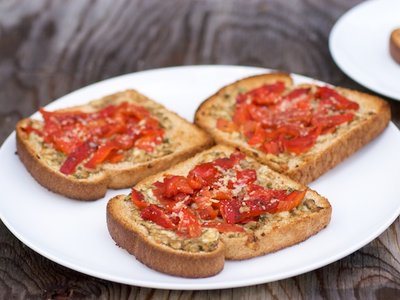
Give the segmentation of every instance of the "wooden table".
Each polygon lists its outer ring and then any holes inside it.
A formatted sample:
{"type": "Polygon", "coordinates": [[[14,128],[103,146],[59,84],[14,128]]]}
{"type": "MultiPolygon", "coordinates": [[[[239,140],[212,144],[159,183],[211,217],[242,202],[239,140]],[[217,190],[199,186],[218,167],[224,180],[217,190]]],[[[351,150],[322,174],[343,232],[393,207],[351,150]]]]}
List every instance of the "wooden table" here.
{"type": "MultiPolygon", "coordinates": [[[[295,1],[225,0],[131,0],[78,0],[62,1],[40,0],[20,1],[2,0],[0,7],[0,143],[12,132],[17,121],[57,98],[81,87],[117,75],[149,69],[180,65],[223,64],[259,66],[299,73],[341,86],[368,91],[344,74],[333,62],[328,49],[328,34],[336,21],[345,11],[362,1],[356,0],[301,0],[295,1]]],[[[241,288],[209,291],[178,291],[158,290],[124,285],[102,280],[73,271],[50,261],[31,250],[14,237],[0,221],[0,299],[47,298],[178,299],[262,299],[266,298],[287,299],[297,298],[312,299],[327,298],[394,299],[400,296],[400,223],[398,218],[383,234],[366,246],[346,258],[314,271],[281,281],[241,288]]],[[[386,99],[391,103],[394,124],[400,125],[400,103],[386,99]]],[[[2,197],[1,201],[13,201],[2,197]]]]}

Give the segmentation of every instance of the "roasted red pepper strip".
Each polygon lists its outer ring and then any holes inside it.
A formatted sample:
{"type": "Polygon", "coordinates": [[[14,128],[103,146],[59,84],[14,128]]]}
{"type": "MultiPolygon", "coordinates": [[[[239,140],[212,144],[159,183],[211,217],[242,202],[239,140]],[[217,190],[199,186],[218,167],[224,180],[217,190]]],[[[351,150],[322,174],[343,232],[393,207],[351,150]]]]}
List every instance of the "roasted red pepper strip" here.
{"type": "Polygon", "coordinates": [[[193,197],[193,203],[195,203],[196,207],[194,209],[198,214],[201,219],[206,220],[211,220],[215,219],[218,215],[218,209],[213,208],[213,203],[211,199],[212,196],[210,191],[207,189],[205,190],[199,191],[198,195],[197,195],[193,197]]]}
{"type": "Polygon", "coordinates": [[[169,175],[164,178],[163,182],[157,182],[153,185],[156,187],[153,191],[154,194],[159,200],[165,197],[170,198],[180,193],[189,194],[193,194],[193,190],[189,183],[187,178],[183,176],[175,176],[169,175]]]}
{"type": "Polygon", "coordinates": [[[244,184],[247,185],[254,183],[257,179],[257,174],[255,170],[251,169],[244,169],[246,170],[236,171],[237,184],[242,185],[244,184]]]}
{"type": "MultiPolygon", "coordinates": [[[[216,160],[212,162],[212,165],[226,170],[229,169],[233,168],[237,163],[245,158],[245,156],[243,153],[239,152],[235,152],[231,154],[230,157],[216,159],[216,160]]],[[[199,174],[201,175],[201,171],[199,174]]]]}
{"type": "Polygon", "coordinates": [[[221,175],[219,172],[212,163],[204,163],[199,165],[198,165],[189,172],[188,177],[191,178],[196,178],[200,181],[202,185],[208,185],[214,183],[221,175]]]}
{"type": "Polygon", "coordinates": [[[140,209],[142,209],[150,205],[148,203],[144,201],[144,197],[142,193],[138,192],[136,189],[132,188],[131,195],[131,199],[134,204],[140,209]]]}
{"type": "Polygon", "coordinates": [[[351,113],[344,113],[346,114],[341,114],[329,116],[315,116],[312,121],[315,126],[320,126],[323,130],[338,126],[340,124],[352,121],[354,119],[354,115],[351,113]]]}
{"type": "Polygon", "coordinates": [[[230,133],[230,132],[234,132],[238,130],[238,126],[234,123],[231,121],[230,121],[223,119],[218,119],[216,125],[216,127],[222,131],[230,133]]]}
{"type": "Polygon", "coordinates": [[[222,233],[229,232],[243,232],[245,231],[243,227],[239,225],[233,224],[228,224],[224,222],[216,221],[205,221],[207,222],[203,222],[202,226],[205,227],[210,228],[214,228],[218,230],[218,231],[222,233]]]}
{"type": "Polygon", "coordinates": [[[265,130],[260,123],[258,124],[257,124],[254,132],[252,136],[247,141],[249,145],[260,145],[264,143],[266,141],[267,135],[265,130]]]}
{"type": "Polygon", "coordinates": [[[315,143],[316,137],[314,136],[301,136],[299,137],[298,137],[282,141],[282,144],[285,150],[290,153],[300,154],[310,149],[315,143]]]}
{"type": "Polygon", "coordinates": [[[260,105],[267,105],[274,104],[280,101],[279,95],[285,90],[285,84],[282,82],[276,82],[278,83],[270,84],[266,84],[258,88],[252,90],[246,93],[246,97],[251,99],[253,103],[260,105]]]}
{"type": "Polygon", "coordinates": [[[195,215],[189,208],[185,207],[179,211],[178,215],[180,220],[178,225],[177,232],[180,235],[190,237],[192,238],[200,236],[202,232],[201,226],[198,219],[195,215]]]}
{"type": "Polygon", "coordinates": [[[90,142],[86,142],[82,144],[71,153],[67,158],[62,165],[60,169],[60,172],[66,175],[70,175],[70,174],[74,173],[76,166],[82,162],[84,160],[89,157],[89,156],[95,149],[90,145],[91,143],[90,142]]]}
{"type": "Polygon", "coordinates": [[[242,207],[240,217],[236,223],[242,223],[255,217],[259,217],[262,214],[269,212],[273,212],[276,208],[278,204],[279,199],[281,199],[285,191],[264,190],[264,189],[257,193],[252,195],[250,199],[242,202],[242,207]]]}
{"type": "Polygon", "coordinates": [[[42,131],[39,130],[31,126],[27,126],[27,127],[21,129],[25,132],[29,135],[29,134],[33,132],[34,133],[38,135],[39,136],[43,136],[43,135],[42,131]]]}
{"type": "Polygon", "coordinates": [[[301,97],[303,97],[309,94],[310,88],[297,88],[287,94],[284,98],[292,101],[301,97]]]}
{"type": "Polygon", "coordinates": [[[346,98],[333,89],[325,86],[321,87],[318,88],[317,95],[322,99],[326,99],[330,100],[331,105],[335,107],[337,109],[346,109],[355,110],[359,109],[359,104],[353,101],[351,101],[346,98]]]}
{"type": "Polygon", "coordinates": [[[241,216],[241,214],[240,210],[241,206],[240,202],[235,199],[230,200],[221,202],[220,211],[221,215],[226,223],[230,224],[234,224],[240,222],[241,216]]]}
{"type": "Polygon", "coordinates": [[[169,229],[175,229],[176,227],[174,223],[171,220],[164,212],[162,209],[153,204],[149,204],[149,205],[142,209],[141,212],[141,216],[144,220],[148,220],[153,222],[164,228],[169,229]]]}
{"type": "Polygon", "coordinates": [[[111,153],[113,150],[117,149],[117,146],[111,141],[104,145],[99,147],[91,158],[88,162],[86,162],[84,166],[88,168],[94,168],[99,164],[104,162],[111,153]]]}
{"type": "Polygon", "coordinates": [[[298,206],[302,201],[307,191],[308,190],[304,190],[302,191],[294,191],[288,194],[285,198],[280,200],[274,213],[285,211],[289,211],[294,208],[298,206]]]}
{"type": "Polygon", "coordinates": [[[281,152],[280,148],[281,150],[280,142],[278,141],[271,141],[263,143],[261,148],[264,152],[269,153],[276,155],[280,153],[281,152]]]}

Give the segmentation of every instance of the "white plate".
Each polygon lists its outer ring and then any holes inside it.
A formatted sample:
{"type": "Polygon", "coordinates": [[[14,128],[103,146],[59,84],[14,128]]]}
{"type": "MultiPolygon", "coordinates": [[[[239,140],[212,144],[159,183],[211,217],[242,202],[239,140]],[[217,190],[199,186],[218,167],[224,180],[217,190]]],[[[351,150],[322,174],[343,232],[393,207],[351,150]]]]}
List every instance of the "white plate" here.
{"type": "MultiPolygon", "coordinates": [[[[200,279],[183,279],[162,274],[145,267],[125,251],[117,247],[109,235],[106,227],[105,216],[107,200],[118,193],[128,194],[129,190],[109,191],[104,199],[93,202],[74,201],[49,192],[32,179],[15,154],[15,133],[6,140],[0,151],[0,182],[1,188],[0,215],[3,222],[17,238],[42,255],[66,267],[97,277],[117,282],[146,287],[170,289],[212,289],[237,287],[273,281],[297,275],[331,263],[355,251],[375,238],[389,226],[399,214],[400,208],[397,174],[400,167],[400,133],[391,123],[389,128],[373,142],[315,182],[311,186],[329,199],[333,207],[332,221],[328,227],[315,236],[300,244],[266,256],[239,262],[227,262],[223,271],[215,277],[200,279]]],[[[154,70],[121,76],[91,85],[61,98],[46,108],[53,109],[86,102],[91,99],[128,88],[135,88],[176,111],[185,118],[192,120],[195,110],[202,100],[214,93],[218,88],[237,79],[266,71],[258,68],[227,66],[194,66],[154,70]]],[[[310,82],[308,78],[294,75],[296,82],[310,82]]]]}
{"type": "Polygon", "coordinates": [[[371,0],[358,5],[347,12],[340,18],[334,26],[330,34],[329,47],[334,60],[339,67],[349,76],[356,81],[368,88],[383,95],[394,99],[400,101],[400,65],[395,62],[390,55],[389,50],[389,39],[391,31],[400,26],[400,0],[371,0]]]}

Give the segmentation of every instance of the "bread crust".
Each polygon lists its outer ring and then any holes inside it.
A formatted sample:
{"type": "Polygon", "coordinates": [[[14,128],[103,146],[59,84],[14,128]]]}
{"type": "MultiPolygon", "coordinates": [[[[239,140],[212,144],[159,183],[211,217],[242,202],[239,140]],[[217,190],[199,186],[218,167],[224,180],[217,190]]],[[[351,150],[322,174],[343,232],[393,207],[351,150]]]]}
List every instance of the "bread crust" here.
{"type": "Polygon", "coordinates": [[[160,272],[166,273],[171,275],[192,278],[199,278],[212,276],[221,272],[224,266],[224,245],[221,241],[213,252],[191,253],[172,249],[166,246],[153,242],[139,229],[137,225],[129,220],[129,216],[123,214],[121,204],[125,196],[120,195],[111,199],[107,205],[107,224],[110,235],[117,244],[119,246],[125,249],[138,260],[149,267],[160,272]]]}
{"type": "Polygon", "coordinates": [[[17,142],[17,152],[20,159],[34,179],[44,187],[56,193],[79,200],[94,200],[103,197],[107,189],[109,179],[105,176],[100,176],[95,179],[97,180],[72,180],[68,177],[50,168],[47,164],[43,163],[40,157],[35,152],[29,144],[26,139],[22,138],[24,134],[20,126],[17,126],[17,132],[16,136],[17,142]]]}
{"type": "Polygon", "coordinates": [[[400,63],[400,28],[397,28],[391,32],[389,44],[389,50],[392,57],[399,65],[400,63]]]}
{"type": "MultiPolygon", "coordinates": [[[[127,217],[127,211],[137,209],[132,203],[124,207],[121,204],[125,196],[118,196],[110,200],[107,206],[107,222],[110,234],[116,243],[149,267],[168,274],[186,277],[199,277],[210,276],[222,268],[224,260],[242,260],[266,254],[301,242],[318,232],[328,225],[331,217],[332,209],[328,200],[309,188],[304,198],[313,200],[316,209],[286,212],[273,215],[268,222],[259,224],[254,230],[247,230],[245,234],[239,234],[221,233],[219,237],[220,245],[217,252],[212,252],[209,257],[201,253],[197,258],[191,253],[186,253],[181,250],[174,250],[166,246],[151,242],[146,234],[141,234],[137,220],[127,217]],[[194,264],[199,264],[199,269],[193,268],[194,264]]],[[[229,156],[235,149],[222,145],[217,145],[165,171],[147,178],[138,183],[135,187],[136,191],[148,188],[155,182],[161,180],[166,174],[179,175],[186,175],[193,167],[202,162],[211,160],[207,156],[211,153],[222,153],[229,156]]],[[[285,175],[279,174],[247,157],[258,168],[263,168],[263,174],[270,180],[281,186],[296,189],[305,189],[306,187],[292,180],[285,175]]]]}
{"type": "Polygon", "coordinates": [[[130,187],[145,177],[163,170],[176,163],[187,158],[196,153],[211,146],[213,142],[212,138],[202,130],[182,118],[175,113],[169,111],[164,107],[158,104],[137,92],[132,90],[122,92],[107,96],[98,100],[93,101],[85,105],[69,108],[63,110],[86,110],[93,111],[102,103],[111,104],[122,99],[131,99],[135,101],[139,104],[151,103],[156,105],[158,111],[162,111],[164,115],[168,117],[174,126],[168,132],[171,141],[178,145],[172,153],[141,162],[134,161],[115,164],[108,163],[102,165],[102,171],[95,175],[92,175],[88,178],[79,179],[69,175],[65,175],[51,167],[45,161],[35,150],[34,146],[30,143],[28,134],[22,130],[23,126],[31,119],[24,119],[19,121],[16,126],[16,136],[17,152],[23,164],[35,180],[49,190],[67,197],[79,200],[95,200],[104,196],[108,188],[115,189],[126,188],[130,187]]]}
{"type": "Polygon", "coordinates": [[[279,81],[285,81],[289,87],[293,85],[290,76],[286,74],[286,80],[283,74],[268,73],[254,76],[240,80],[222,88],[215,94],[204,101],[196,112],[195,117],[195,124],[202,128],[211,134],[216,142],[222,144],[237,148],[261,162],[268,165],[276,171],[284,174],[301,183],[306,184],[310,183],[335,166],[368,143],[383,131],[387,126],[390,120],[390,108],[387,102],[378,97],[352,90],[341,88],[335,88],[341,93],[350,99],[360,104],[361,107],[367,111],[362,115],[362,120],[353,126],[350,126],[339,135],[326,142],[322,143],[321,149],[311,154],[305,153],[297,156],[301,161],[294,166],[290,166],[288,160],[278,158],[274,155],[265,153],[258,149],[247,144],[244,140],[232,136],[228,133],[224,133],[216,128],[216,121],[211,112],[217,110],[228,110],[226,101],[224,102],[223,95],[229,94],[232,97],[239,93],[232,94],[232,90],[236,90],[241,87],[254,88],[268,82],[271,83],[279,81]],[[277,160],[282,160],[278,164],[277,160]]]}

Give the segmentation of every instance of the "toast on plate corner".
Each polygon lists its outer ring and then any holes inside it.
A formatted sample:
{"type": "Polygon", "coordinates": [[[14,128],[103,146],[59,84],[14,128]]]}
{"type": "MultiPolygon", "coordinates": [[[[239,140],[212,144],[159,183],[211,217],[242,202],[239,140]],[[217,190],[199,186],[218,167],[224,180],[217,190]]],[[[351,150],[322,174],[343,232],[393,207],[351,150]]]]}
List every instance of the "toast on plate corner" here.
{"type": "Polygon", "coordinates": [[[212,145],[213,141],[205,132],[154,101],[134,90],[125,90],[82,105],[51,112],[41,109],[43,120],[28,118],[19,121],[16,126],[17,153],[28,171],[41,185],[52,191],[71,198],[82,200],[93,200],[103,197],[107,188],[116,189],[130,187],[145,177],[158,172],[212,145]]]}

